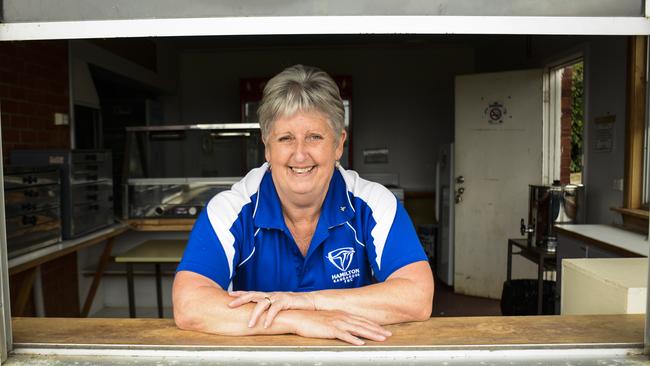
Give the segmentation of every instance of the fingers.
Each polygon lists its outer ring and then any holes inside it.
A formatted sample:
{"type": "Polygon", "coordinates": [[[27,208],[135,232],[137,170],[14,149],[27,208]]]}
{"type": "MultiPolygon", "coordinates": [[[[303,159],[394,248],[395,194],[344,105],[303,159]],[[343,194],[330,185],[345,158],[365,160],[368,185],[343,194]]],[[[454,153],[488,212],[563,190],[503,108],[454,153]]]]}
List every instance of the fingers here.
{"type": "Polygon", "coordinates": [[[383,334],[385,333],[368,327],[364,325],[356,324],[350,324],[345,330],[350,334],[374,341],[378,341],[379,342],[387,340],[387,336],[383,334]]]}
{"type": "MultiPolygon", "coordinates": [[[[266,313],[262,327],[267,328],[272,325],[274,320],[281,311],[288,309],[313,309],[313,303],[306,297],[289,293],[270,293],[251,291],[235,291],[228,293],[234,298],[227,306],[233,308],[249,303],[255,303],[248,322],[248,327],[255,327],[264,313],[266,313]]],[[[330,330],[325,338],[336,338],[354,345],[365,345],[363,338],[374,341],[384,341],[393,334],[378,324],[360,316],[339,312],[324,316],[329,319],[328,321],[330,330]]]]}
{"type": "Polygon", "coordinates": [[[340,331],[335,334],[336,338],[348,343],[358,346],[361,346],[365,344],[365,342],[359,338],[345,331],[340,331]]]}
{"type": "MultiPolygon", "coordinates": [[[[358,338],[359,337],[374,341],[384,341],[393,334],[386,330],[378,324],[360,316],[346,314],[345,317],[339,319],[339,321],[335,324],[338,329],[358,338]]],[[[346,337],[346,342],[352,338],[346,337]]]]}
{"type": "Polygon", "coordinates": [[[254,327],[264,312],[268,309],[269,311],[265,319],[264,326],[266,329],[270,326],[278,313],[286,308],[286,299],[275,293],[269,293],[250,291],[234,291],[228,293],[232,296],[236,298],[227,305],[233,309],[247,303],[256,303],[248,322],[248,327],[254,327]],[[272,300],[271,296],[275,296],[272,300]]]}
{"type": "Polygon", "coordinates": [[[385,335],[386,332],[382,327],[372,326],[362,322],[352,321],[349,320],[337,325],[338,330],[335,334],[336,338],[355,345],[364,345],[365,343],[361,338],[379,342],[386,340],[389,335],[385,335]]]}
{"type": "Polygon", "coordinates": [[[256,325],[259,318],[270,305],[271,303],[266,299],[268,298],[264,298],[260,300],[257,300],[257,303],[255,307],[251,313],[251,316],[249,320],[248,327],[252,328],[256,325]]]}
{"type": "Polygon", "coordinates": [[[232,296],[236,298],[227,305],[232,308],[238,307],[247,303],[252,302],[257,302],[254,300],[262,298],[266,295],[260,292],[246,291],[236,291],[228,293],[232,296]]]}
{"type": "Polygon", "coordinates": [[[275,300],[273,301],[272,301],[267,313],[264,323],[264,328],[266,328],[270,327],[273,321],[280,311],[284,310],[286,309],[283,302],[275,300]]]}
{"type": "Polygon", "coordinates": [[[353,315],[349,315],[355,325],[356,324],[362,325],[366,328],[379,334],[383,334],[385,337],[389,337],[393,334],[384,328],[380,325],[362,317],[353,315]]]}

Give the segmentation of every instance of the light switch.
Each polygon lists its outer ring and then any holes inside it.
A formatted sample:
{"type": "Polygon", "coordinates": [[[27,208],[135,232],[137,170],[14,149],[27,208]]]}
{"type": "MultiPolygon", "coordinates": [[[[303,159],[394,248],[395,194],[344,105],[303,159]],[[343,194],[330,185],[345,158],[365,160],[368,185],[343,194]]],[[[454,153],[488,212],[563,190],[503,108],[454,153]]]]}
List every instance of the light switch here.
{"type": "Polygon", "coordinates": [[[54,121],[55,125],[68,125],[69,123],[69,118],[68,114],[62,113],[55,113],[54,116],[54,121]]]}
{"type": "Polygon", "coordinates": [[[616,191],[620,191],[622,192],[624,188],[623,187],[624,179],[622,178],[618,179],[614,179],[612,185],[612,189],[616,191]]]}

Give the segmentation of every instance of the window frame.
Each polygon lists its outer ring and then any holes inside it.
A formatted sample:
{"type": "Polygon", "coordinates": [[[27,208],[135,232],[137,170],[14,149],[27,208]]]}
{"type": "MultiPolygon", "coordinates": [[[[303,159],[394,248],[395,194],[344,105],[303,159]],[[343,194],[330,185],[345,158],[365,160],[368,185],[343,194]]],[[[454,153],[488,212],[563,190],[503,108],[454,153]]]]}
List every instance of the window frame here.
{"type": "Polygon", "coordinates": [[[648,58],[648,36],[630,36],[628,40],[627,104],[626,111],[625,165],[624,170],[624,187],[622,207],[613,209],[621,214],[625,228],[648,234],[648,205],[643,203],[644,186],[647,182],[648,169],[645,165],[647,158],[647,99],[648,74],[647,70],[648,58]]]}
{"type": "MultiPolygon", "coordinates": [[[[544,101],[543,118],[543,131],[542,184],[552,184],[554,180],[559,180],[561,173],[561,144],[560,140],[561,132],[561,76],[559,71],[566,67],[582,62],[586,71],[588,67],[586,63],[588,50],[584,45],[580,45],[577,50],[565,57],[555,60],[544,67],[543,88],[544,101]]],[[[586,101],[588,96],[584,95],[583,112],[586,121],[586,101]]],[[[583,185],[586,178],[585,169],[583,166],[583,185]]],[[[583,137],[586,132],[586,126],[583,130],[583,137]]]]}
{"type": "MultiPolygon", "coordinates": [[[[273,17],[242,17],[163,19],[147,19],[51,22],[0,23],[0,41],[17,41],[51,39],[73,39],[135,37],[246,35],[334,34],[494,34],[547,35],[650,35],[650,17],[547,17],[523,16],[306,16],[286,17],[278,16],[273,17]]],[[[0,308],[0,347],[3,359],[12,346],[11,323],[8,305],[0,308]]],[[[0,237],[0,258],[0,295],[8,295],[8,283],[5,229],[3,225],[0,237]]],[[[645,1],[646,16],[650,13],[650,2],[645,1]]],[[[4,209],[0,208],[0,219],[4,219],[4,209]]],[[[0,199],[4,202],[4,195],[0,189],[0,199]]],[[[646,322],[646,336],[650,328],[646,322]]],[[[646,347],[650,344],[647,336],[646,347]]],[[[0,179],[3,174],[0,167],[0,179]]],[[[645,320],[650,323],[650,316],[645,320]]]]}

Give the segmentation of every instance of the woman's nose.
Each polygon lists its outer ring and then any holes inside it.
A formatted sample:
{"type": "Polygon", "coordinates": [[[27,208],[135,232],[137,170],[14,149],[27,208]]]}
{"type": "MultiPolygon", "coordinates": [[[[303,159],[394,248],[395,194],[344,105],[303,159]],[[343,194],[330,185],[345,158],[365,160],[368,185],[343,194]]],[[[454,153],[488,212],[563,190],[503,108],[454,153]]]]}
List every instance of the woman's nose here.
{"type": "Polygon", "coordinates": [[[294,158],[297,161],[302,161],[306,159],[307,155],[306,145],[304,141],[298,140],[296,144],[295,143],[294,158]]]}

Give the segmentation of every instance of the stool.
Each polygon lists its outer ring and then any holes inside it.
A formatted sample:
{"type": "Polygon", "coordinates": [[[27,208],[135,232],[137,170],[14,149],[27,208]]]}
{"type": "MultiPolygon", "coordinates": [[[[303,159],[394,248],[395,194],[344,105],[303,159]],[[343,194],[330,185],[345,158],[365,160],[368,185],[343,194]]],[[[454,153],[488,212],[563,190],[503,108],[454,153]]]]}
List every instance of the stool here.
{"type": "Polygon", "coordinates": [[[161,276],[161,263],[179,263],[182,257],[186,244],[186,240],[148,240],[113,258],[116,263],[126,263],[129,306],[129,314],[131,318],[135,318],[136,314],[135,307],[133,268],[134,263],[154,264],[155,268],[158,315],[159,319],[163,317],[161,276]]]}

